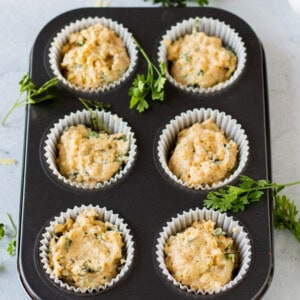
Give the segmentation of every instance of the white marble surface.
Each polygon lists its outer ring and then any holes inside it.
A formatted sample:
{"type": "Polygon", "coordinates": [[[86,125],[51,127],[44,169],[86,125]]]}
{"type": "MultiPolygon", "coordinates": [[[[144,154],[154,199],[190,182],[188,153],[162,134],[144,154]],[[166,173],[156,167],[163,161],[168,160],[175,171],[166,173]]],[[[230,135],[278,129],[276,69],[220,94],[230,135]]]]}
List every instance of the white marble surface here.
{"type": "MultiPolygon", "coordinates": [[[[277,182],[285,182],[300,179],[300,117],[300,81],[299,77],[300,63],[300,16],[294,13],[290,7],[287,0],[254,0],[250,1],[232,0],[211,0],[210,5],[228,10],[240,16],[252,26],[263,43],[266,52],[269,84],[273,178],[277,182]]],[[[18,95],[18,82],[22,76],[28,69],[29,53],[36,36],[42,27],[51,19],[61,13],[71,9],[86,6],[94,6],[96,1],[72,0],[54,0],[50,1],[30,0],[1,0],[0,5],[0,104],[0,118],[2,118],[18,95]]],[[[18,223],[20,185],[21,179],[24,125],[24,108],[20,108],[11,115],[5,127],[0,126],[0,158],[13,158],[17,159],[17,164],[12,166],[0,166],[0,222],[7,222],[5,213],[10,212],[18,223]]],[[[300,299],[300,245],[289,232],[275,230],[274,234],[275,270],[274,277],[270,287],[263,299],[300,299]]],[[[0,271],[0,299],[26,299],[27,296],[20,283],[17,268],[16,257],[11,257],[6,254],[4,241],[0,241],[0,263],[2,267],[0,271]]],[[[112,0],[110,6],[150,6],[151,2],[146,3],[141,0],[122,1],[112,0]]],[[[300,209],[300,185],[287,190],[287,194],[293,199],[300,209]]]]}

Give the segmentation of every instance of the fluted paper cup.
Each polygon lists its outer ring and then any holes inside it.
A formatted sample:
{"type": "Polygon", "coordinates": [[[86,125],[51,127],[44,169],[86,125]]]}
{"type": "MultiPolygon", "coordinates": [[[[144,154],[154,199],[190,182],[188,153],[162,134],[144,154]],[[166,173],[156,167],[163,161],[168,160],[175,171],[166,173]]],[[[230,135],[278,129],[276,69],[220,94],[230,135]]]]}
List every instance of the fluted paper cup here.
{"type": "Polygon", "coordinates": [[[103,17],[90,17],[88,18],[84,18],[75,21],[64,27],[55,37],[51,44],[49,52],[49,61],[51,69],[56,77],[64,84],[69,87],[77,91],[89,92],[92,93],[103,92],[114,88],[120,84],[125,81],[135,68],[137,61],[138,55],[137,49],[133,41],[132,34],[123,25],[116,22],[111,19],[103,17]],[[79,87],[72,83],[67,80],[62,74],[60,65],[62,61],[63,56],[62,51],[62,47],[66,44],[71,33],[75,33],[88,28],[97,24],[101,24],[115,32],[118,37],[122,40],[127,50],[128,55],[130,60],[130,64],[126,72],[117,80],[106,85],[100,86],[98,88],[86,87],[85,88],[79,87]]]}
{"type": "MultiPolygon", "coordinates": [[[[57,153],[57,145],[62,134],[67,128],[81,124],[91,127],[91,123],[92,113],[86,110],[85,110],[72,113],[59,120],[54,124],[46,138],[44,149],[44,156],[49,169],[60,181],[68,185],[81,189],[97,189],[106,187],[118,181],[131,169],[135,161],[137,148],[135,136],[131,128],[126,121],[116,115],[109,112],[99,111],[94,111],[105,126],[113,133],[121,133],[125,135],[127,141],[129,141],[128,160],[123,168],[121,168],[107,181],[95,183],[84,183],[72,181],[61,174],[56,163],[57,153]]],[[[92,128],[95,130],[99,130],[102,128],[92,128]]]]}
{"type": "Polygon", "coordinates": [[[197,18],[191,18],[178,23],[170,28],[163,36],[158,49],[158,61],[164,63],[168,67],[167,50],[166,41],[173,42],[186,35],[192,33],[196,25],[197,32],[203,32],[209,36],[214,36],[220,38],[224,47],[231,49],[237,57],[237,66],[235,72],[228,80],[219,83],[211,87],[206,88],[202,87],[197,87],[185,86],[174,79],[166,67],[166,77],[173,85],[188,92],[197,93],[208,93],[220,91],[233,83],[241,74],[245,66],[247,57],[245,45],[238,33],[228,25],[217,19],[202,17],[197,18]]]}
{"type": "Polygon", "coordinates": [[[243,170],[247,162],[249,154],[249,143],[244,130],[238,122],[229,115],[227,115],[223,112],[219,112],[218,110],[206,109],[202,108],[200,109],[193,109],[181,114],[170,121],[163,130],[159,138],[157,149],[158,159],[161,166],[165,173],[175,182],[183,186],[199,190],[206,190],[219,188],[229,183],[239,176],[243,170]],[[211,184],[204,184],[194,185],[184,182],[173,173],[168,166],[169,154],[174,150],[178,134],[182,130],[191,126],[197,123],[201,123],[208,119],[212,119],[224,133],[227,139],[232,140],[238,145],[239,150],[238,154],[237,165],[232,174],[228,177],[218,182],[215,182],[211,184]]]}
{"type": "Polygon", "coordinates": [[[156,249],[156,259],[160,270],[167,280],[174,285],[184,291],[195,294],[210,294],[210,295],[228,290],[234,286],[243,279],[249,268],[251,262],[252,252],[249,235],[240,223],[231,216],[230,217],[226,214],[211,210],[195,208],[197,209],[191,209],[180,214],[170,220],[162,229],[157,240],[156,249]],[[165,245],[170,236],[173,236],[191,226],[194,221],[213,220],[216,224],[216,228],[221,228],[225,232],[227,236],[232,238],[239,255],[239,265],[237,274],[232,279],[232,280],[222,287],[207,291],[193,289],[188,286],[182,284],[175,279],[170,273],[166,266],[164,250],[165,245]]]}
{"type": "Polygon", "coordinates": [[[82,205],[81,207],[76,206],[72,209],[69,209],[65,212],[61,212],[60,215],[55,217],[45,229],[45,231],[42,235],[40,242],[39,255],[42,266],[45,272],[54,283],[63,288],[69,291],[72,291],[78,293],[88,293],[99,292],[111,288],[123,278],[129,270],[132,264],[135,252],[133,238],[127,224],[124,221],[124,219],[114,212],[103,207],[89,205],[89,206],[82,205]],[[93,288],[87,289],[73,286],[63,281],[56,276],[50,266],[48,257],[50,241],[54,233],[54,226],[57,224],[62,224],[66,222],[66,220],[70,218],[74,220],[84,209],[95,209],[100,214],[102,222],[108,222],[116,226],[122,235],[126,255],[124,264],[118,274],[109,282],[97,288],[93,288]]]}

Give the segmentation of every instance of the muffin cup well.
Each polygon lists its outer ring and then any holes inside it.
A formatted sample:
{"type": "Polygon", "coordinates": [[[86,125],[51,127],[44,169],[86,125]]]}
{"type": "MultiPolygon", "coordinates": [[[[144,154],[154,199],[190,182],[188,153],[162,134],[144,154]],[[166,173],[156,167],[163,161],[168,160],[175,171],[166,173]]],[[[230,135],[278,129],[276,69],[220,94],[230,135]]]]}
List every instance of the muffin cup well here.
{"type": "Polygon", "coordinates": [[[214,36],[219,38],[222,40],[223,46],[227,47],[233,51],[237,57],[237,67],[233,75],[229,79],[224,82],[221,82],[211,87],[206,88],[200,87],[189,87],[177,82],[169,72],[168,68],[166,68],[166,78],[175,86],[188,92],[199,93],[209,93],[219,91],[231,85],[241,74],[246,64],[246,49],[244,43],[238,33],[228,25],[216,19],[200,17],[184,20],[169,29],[162,38],[158,51],[158,61],[164,63],[168,66],[166,41],[173,42],[186,35],[191,34],[196,26],[198,32],[203,32],[209,36],[214,36]]]}
{"type": "Polygon", "coordinates": [[[158,157],[160,164],[164,171],[172,180],[181,185],[190,188],[205,190],[220,188],[222,186],[227,184],[235,179],[241,173],[245,166],[249,155],[249,143],[246,135],[240,124],[234,119],[231,116],[217,110],[207,109],[202,108],[200,109],[189,110],[176,117],[169,122],[163,130],[159,138],[157,149],[158,157]],[[234,170],[233,174],[223,180],[210,185],[206,184],[195,185],[191,185],[181,180],[169,169],[168,164],[169,157],[171,152],[175,146],[178,134],[182,130],[189,127],[198,122],[201,123],[210,118],[218,125],[219,128],[224,131],[226,137],[231,140],[235,141],[238,144],[239,150],[237,166],[234,170]]]}
{"type": "Polygon", "coordinates": [[[45,228],[45,232],[43,233],[40,241],[39,254],[40,260],[44,269],[46,273],[54,283],[67,290],[79,293],[86,293],[99,292],[104,290],[110,288],[120,281],[129,270],[132,264],[135,250],[134,245],[133,238],[129,229],[127,225],[124,221],[119,215],[114,213],[110,210],[107,210],[105,207],[101,208],[97,205],[97,206],[88,205],[90,206],[81,205],[80,207],[76,206],[72,209],[68,209],[66,212],[62,212],[51,221],[49,226],[45,228]],[[96,289],[91,289],[79,288],[70,285],[64,282],[60,279],[55,276],[49,264],[48,255],[48,250],[50,241],[54,232],[54,228],[55,224],[60,224],[64,223],[68,218],[75,219],[83,210],[95,208],[96,210],[102,217],[102,221],[106,222],[110,222],[118,228],[122,234],[126,251],[126,258],[125,263],[119,273],[109,282],[102,286],[100,286],[96,289]]]}
{"type": "Polygon", "coordinates": [[[133,37],[131,33],[122,25],[110,19],[102,17],[101,18],[97,17],[90,17],[88,18],[83,18],[71,23],[63,28],[55,37],[50,46],[49,53],[49,60],[50,66],[55,76],[63,83],[70,88],[74,89],[77,91],[89,92],[92,93],[103,92],[114,88],[120,84],[125,81],[132,72],[136,65],[138,56],[138,52],[136,47],[133,41],[133,37]],[[117,80],[106,85],[95,88],[88,88],[90,87],[82,88],[77,86],[68,81],[62,74],[60,64],[62,60],[62,47],[67,43],[69,35],[95,25],[96,24],[102,24],[116,33],[119,38],[123,41],[130,59],[130,64],[126,72],[117,80]]]}
{"type": "Polygon", "coordinates": [[[169,281],[182,290],[196,294],[214,294],[228,290],[242,280],[250,266],[252,253],[250,240],[248,234],[241,225],[237,221],[223,213],[220,213],[216,211],[196,208],[179,214],[164,226],[157,240],[156,249],[156,256],[157,262],[162,273],[169,281]],[[216,227],[220,227],[227,235],[233,239],[239,254],[239,261],[240,261],[238,273],[233,279],[224,286],[213,290],[207,291],[193,289],[180,283],[171,275],[166,266],[165,261],[164,247],[169,237],[178,233],[181,232],[188,227],[195,221],[203,221],[211,220],[216,223],[216,227]]]}
{"type": "MultiPolygon", "coordinates": [[[[71,126],[82,124],[90,128],[92,113],[86,110],[85,110],[72,113],[59,120],[52,128],[46,138],[44,149],[44,156],[47,164],[51,172],[62,182],[73,187],[84,189],[97,189],[106,187],[116,182],[124,176],[132,167],[136,157],[136,153],[137,149],[135,136],[128,124],[121,118],[108,112],[100,111],[94,111],[105,126],[113,133],[123,133],[129,142],[128,160],[123,168],[120,168],[117,173],[112,176],[109,180],[95,184],[79,183],[68,179],[60,173],[56,163],[57,153],[57,146],[60,138],[64,130],[65,130],[71,126]]],[[[92,128],[94,129],[100,130],[100,128],[92,128]]]]}

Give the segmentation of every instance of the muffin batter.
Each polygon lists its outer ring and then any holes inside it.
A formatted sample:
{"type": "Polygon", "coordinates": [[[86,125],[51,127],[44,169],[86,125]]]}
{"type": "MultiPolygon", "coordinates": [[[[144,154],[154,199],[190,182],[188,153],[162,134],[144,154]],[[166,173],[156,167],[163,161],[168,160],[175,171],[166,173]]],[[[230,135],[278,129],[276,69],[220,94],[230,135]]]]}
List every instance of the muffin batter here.
{"type": "Polygon", "coordinates": [[[165,246],[164,251],[166,256],[165,261],[167,269],[176,280],[189,287],[198,290],[209,291],[223,286],[232,279],[232,273],[238,262],[236,249],[231,238],[225,236],[221,228],[214,229],[215,222],[210,221],[194,222],[192,225],[182,232],[170,237],[165,246]]]}
{"type": "Polygon", "coordinates": [[[55,225],[53,238],[51,240],[49,246],[49,264],[56,276],[63,281],[73,286],[83,288],[90,289],[97,288],[112,280],[117,274],[121,265],[124,261],[122,253],[123,244],[124,246],[122,235],[114,225],[107,222],[101,222],[99,213],[94,209],[86,209],[79,214],[75,220],[71,219],[67,219],[65,223],[55,225]]]}
{"type": "Polygon", "coordinates": [[[57,146],[58,150],[57,165],[60,173],[71,181],[80,182],[88,184],[94,184],[108,180],[120,169],[123,164],[127,162],[128,158],[129,143],[126,138],[122,133],[112,134],[108,134],[104,132],[96,132],[88,128],[84,125],[80,124],[80,125],[70,127],[65,131],[63,133],[57,146]]]}
{"type": "Polygon", "coordinates": [[[63,57],[61,67],[64,75],[67,80],[77,86],[83,88],[98,88],[106,85],[121,78],[129,66],[130,62],[124,43],[113,31],[101,24],[97,24],[86,29],[81,30],[80,32],[72,33],[69,38],[67,44],[64,45],[62,49],[63,57]]]}
{"type": "Polygon", "coordinates": [[[216,37],[211,37],[202,32],[193,32],[195,33],[185,35],[172,43],[168,42],[167,45],[167,59],[172,62],[171,73],[175,80],[185,86],[201,87],[206,88],[211,87],[230,78],[235,70],[236,69],[237,61],[236,55],[231,51],[223,47],[221,39],[216,37]]]}
{"type": "Polygon", "coordinates": [[[226,138],[224,133],[210,118],[202,123],[197,123],[190,127],[179,132],[176,145],[168,164],[171,171],[180,179],[185,183],[193,186],[197,186],[201,184],[210,184],[219,182],[227,177],[237,164],[238,146],[235,142],[226,138]]]}

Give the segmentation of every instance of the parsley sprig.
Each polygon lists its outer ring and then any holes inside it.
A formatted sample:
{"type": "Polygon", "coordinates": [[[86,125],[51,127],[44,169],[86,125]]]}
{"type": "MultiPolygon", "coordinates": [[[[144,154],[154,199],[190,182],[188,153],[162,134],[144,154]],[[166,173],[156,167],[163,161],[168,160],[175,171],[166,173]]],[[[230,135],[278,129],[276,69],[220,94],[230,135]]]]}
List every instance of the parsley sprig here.
{"type": "Polygon", "coordinates": [[[0,223],[0,240],[4,238],[5,232],[5,225],[2,223],[0,223]]]}
{"type": "Polygon", "coordinates": [[[83,106],[89,106],[89,108],[93,107],[93,108],[101,110],[109,110],[107,109],[111,108],[111,104],[105,103],[101,101],[97,100],[92,100],[84,98],[79,98],[79,99],[83,105],[83,102],[85,105],[83,106]]]}
{"type": "Polygon", "coordinates": [[[297,219],[298,210],[297,209],[293,201],[289,200],[285,195],[281,196],[276,193],[274,195],[274,210],[273,208],[274,224],[275,228],[280,229],[287,229],[291,231],[299,242],[300,242],[300,219],[297,219]]]}
{"type": "Polygon", "coordinates": [[[16,226],[10,214],[8,213],[7,212],[7,216],[13,229],[13,234],[12,238],[7,231],[6,233],[6,227],[2,222],[0,225],[0,240],[4,238],[5,235],[9,237],[11,237],[9,244],[8,243],[7,250],[8,254],[12,256],[15,255],[16,251],[16,246],[17,230],[16,226]]]}
{"type": "Polygon", "coordinates": [[[13,236],[10,241],[7,247],[7,250],[8,254],[12,256],[15,255],[16,251],[16,246],[17,230],[16,225],[15,225],[13,220],[10,214],[8,213],[7,212],[7,216],[10,222],[13,229],[13,236]]]}
{"type": "Polygon", "coordinates": [[[51,89],[58,84],[58,79],[55,77],[44,83],[40,88],[36,89],[36,87],[32,80],[29,76],[28,74],[25,74],[19,83],[20,88],[20,92],[18,97],[17,99],[11,108],[2,120],[2,125],[4,125],[7,119],[14,109],[18,108],[20,106],[30,104],[36,104],[46,100],[51,99],[55,97],[55,95],[51,93],[50,92],[51,89]],[[27,95],[25,98],[21,99],[21,97],[26,91],[27,95]]]}
{"type": "Polygon", "coordinates": [[[91,114],[91,121],[92,129],[96,129],[95,130],[99,128],[109,134],[111,134],[111,132],[105,125],[98,117],[96,113],[92,109],[91,107],[93,107],[97,109],[104,110],[108,109],[111,105],[100,101],[92,100],[81,98],[79,98],[79,100],[83,105],[91,114]]]}
{"type": "Polygon", "coordinates": [[[264,191],[269,190],[276,194],[286,187],[298,184],[300,184],[300,181],[297,181],[285,184],[280,184],[272,183],[267,180],[260,180],[256,181],[246,176],[241,175],[240,178],[241,183],[237,186],[228,185],[221,189],[217,191],[213,191],[208,193],[207,197],[204,201],[204,207],[210,208],[224,212],[231,210],[234,212],[244,211],[246,206],[251,203],[259,201],[264,194],[264,191]]]}
{"type": "Polygon", "coordinates": [[[278,229],[289,229],[300,243],[300,219],[297,218],[298,211],[293,201],[289,200],[286,195],[278,195],[286,187],[300,184],[300,181],[295,181],[290,183],[282,184],[271,183],[269,180],[258,180],[256,181],[246,176],[240,176],[241,183],[237,186],[233,186],[229,185],[217,191],[213,191],[208,193],[207,197],[204,201],[204,207],[210,208],[224,212],[231,210],[232,212],[244,211],[247,205],[254,202],[258,202],[263,196],[265,191],[270,190],[274,201],[273,216],[274,214],[274,226],[278,229]]]}
{"type": "Polygon", "coordinates": [[[149,93],[151,93],[151,97],[153,101],[164,101],[164,86],[166,81],[165,74],[165,64],[161,62],[159,68],[159,69],[153,64],[148,56],[144,50],[134,38],[134,42],[145,59],[147,63],[147,75],[142,74],[138,74],[136,78],[134,79],[133,84],[128,93],[130,97],[130,109],[137,108],[138,112],[142,113],[149,108],[149,104],[146,98],[149,93]]]}
{"type": "MultiPolygon", "coordinates": [[[[187,3],[196,3],[200,6],[203,6],[208,5],[208,0],[153,0],[151,1],[155,4],[161,4],[161,6],[166,7],[186,7],[187,5],[187,3]]],[[[150,1],[148,0],[143,0],[146,1],[150,1]]]]}

